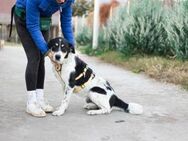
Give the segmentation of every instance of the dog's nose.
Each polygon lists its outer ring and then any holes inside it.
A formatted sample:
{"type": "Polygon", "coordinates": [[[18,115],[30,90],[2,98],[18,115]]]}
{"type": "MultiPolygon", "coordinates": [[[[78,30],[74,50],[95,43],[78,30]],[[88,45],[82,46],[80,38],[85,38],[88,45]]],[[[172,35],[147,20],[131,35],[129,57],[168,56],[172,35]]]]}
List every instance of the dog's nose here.
{"type": "Polygon", "coordinates": [[[59,55],[55,55],[55,58],[56,60],[60,60],[61,56],[59,55]]]}

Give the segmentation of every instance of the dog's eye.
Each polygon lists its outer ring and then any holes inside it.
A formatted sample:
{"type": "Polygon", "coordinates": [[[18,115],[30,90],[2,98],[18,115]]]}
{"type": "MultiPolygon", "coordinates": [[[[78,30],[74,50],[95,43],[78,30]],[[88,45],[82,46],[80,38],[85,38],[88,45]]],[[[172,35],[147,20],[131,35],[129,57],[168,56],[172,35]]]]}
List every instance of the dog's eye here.
{"type": "Polygon", "coordinates": [[[54,46],[50,49],[54,50],[56,48],[54,46]]]}
{"type": "Polygon", "coordinates": [[[50,49],[53,51],[57,51],[58,48],[55,46],[54,46],[50,49]]]}

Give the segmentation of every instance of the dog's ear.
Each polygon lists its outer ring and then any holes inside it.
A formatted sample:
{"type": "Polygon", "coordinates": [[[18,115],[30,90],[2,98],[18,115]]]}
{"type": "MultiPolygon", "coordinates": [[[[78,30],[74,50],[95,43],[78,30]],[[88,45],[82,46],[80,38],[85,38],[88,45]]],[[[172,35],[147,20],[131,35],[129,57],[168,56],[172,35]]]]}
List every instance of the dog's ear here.
{"type": "Polygon", "coordinates": [[[74,55],[75,53],[75,48],[73,47],[74,48],[70,48],[70,53],[71,51],[74,55]]]}
{"type": "Polygon", "coordinates": [[[68,42],[69,49],[70,47],[70,53],[71,51],[74,55],[75,53],[75,49],[74,45],[73,45],[69,43],[68,42]]]}

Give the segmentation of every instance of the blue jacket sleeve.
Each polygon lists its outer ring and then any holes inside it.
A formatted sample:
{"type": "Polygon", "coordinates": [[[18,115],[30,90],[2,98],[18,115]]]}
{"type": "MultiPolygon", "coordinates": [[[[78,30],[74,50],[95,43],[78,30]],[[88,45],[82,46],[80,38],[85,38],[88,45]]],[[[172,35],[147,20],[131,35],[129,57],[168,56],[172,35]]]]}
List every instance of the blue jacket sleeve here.
{"type": "Polygon", "coordinates": [[[61,10],[61,26],[62,32],[64,36],[64,37],[67,41],[73,45],[75,44],[74,36],[72,26],[72,8],[71,6],[72,2],[70,2],[66,7],[61,10]]]}
{"type": "Polygon", "coordinates": [[[43,54],[45,54],[48,50],[47,44],[44,38],[40,29],[40,13],[38,8],[38,4],[36,4],[40,1],[36,0],[27,0],[26,5],[26,26],[34,42],[38,48],[41,52],[43,54]]]}

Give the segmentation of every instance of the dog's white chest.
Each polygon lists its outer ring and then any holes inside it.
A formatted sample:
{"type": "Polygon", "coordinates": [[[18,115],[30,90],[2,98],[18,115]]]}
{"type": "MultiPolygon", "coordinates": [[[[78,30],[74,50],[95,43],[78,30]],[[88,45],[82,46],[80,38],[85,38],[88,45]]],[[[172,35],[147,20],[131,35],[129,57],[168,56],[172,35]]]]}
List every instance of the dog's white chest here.
{"type": "Polygon", "coordinates": [[[62,84],[64,85],[64,82],[62,77],[61,76],[61,71],[57,72],[59,71],[56,71],[55,67],[53,67],[53,71],[57,80],[62,84]]]}

